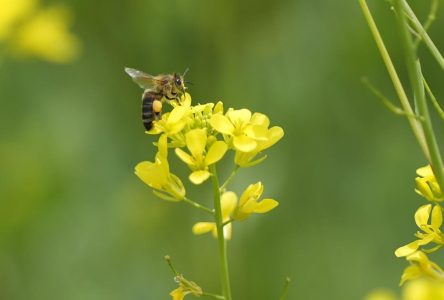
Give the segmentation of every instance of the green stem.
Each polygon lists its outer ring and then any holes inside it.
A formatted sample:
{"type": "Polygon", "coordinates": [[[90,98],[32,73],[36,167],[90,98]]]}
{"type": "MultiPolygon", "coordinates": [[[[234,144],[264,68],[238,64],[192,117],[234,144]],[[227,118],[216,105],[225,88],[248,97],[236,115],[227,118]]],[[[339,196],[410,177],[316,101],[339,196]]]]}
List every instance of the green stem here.
{"type": "Polygon", "coordinates": [[[225,297],[220,295],[210,293],[204,292],[203,291],[202,296],[204,296],[211,297],[215,299],[224,300],[225,300],[225,297]]]}
{"type": "Polygon", "coordinates": [[[179,274],[175,268],[174,267],[172,263],[171,258],[169,255],[165,255],[167,256],[164,256],[164,258],[167,262],[174,275],[174,276],[178,276],[179,274]]]}
{"type": "Polygon", "coordinates": [[[202,210],[209,214],[214,215],[214,210],[212,210],[186,197],[184,197],[183,200],[186,203],[194,207],[202,210]]]}
{"type": "Polygon", "coordinates": [[[240,167],[241,166],[236,165],[234,169],[230,175],[220,188],[220,191],[223,192],[226,188],[228,184],[229,184],[236,174],[240,167]]]}
{"type": "Polygon", "coordinates": [[[398,23],[401,33],[401,37],[405,54],[409,77],[414,93],[415,99],[417,103],[417,109],[419,114],[423,117],[422,124],[424,135],[430,154],[429,161],[431,165],[439,186],[443,189],[444,185],[444,173],[442,161],[439,148],[434,133],[424,91],[423,78],[420,65],[417,57],[412,39],[407,27],[407,19],[403,12],[403,6],[404,0],[395,0],[395,8],[398,12],[398,23]]]}
{"type": "MultiPolygon", "coordinates": [[[[438,9],[439,4],[439,0],[432,0],[430,11],[428,15],[427,19],[423,26],[424,30],[426,31],[430,28],[431,24],[435,21],[436,16],[436,12],[438,9]]],[[[415,47],[416,48],[417,48],[422,39],[421,36],[414,41],[415,47]]]]}
{"type": "Polygon", "coordinates": [[[221,203],[221,196],[219,186],[219,181],[215,164],[209,166],[210,170],[212,174],[212,181],[214,197],[215,219],[217,230],[218,247],[219,251],[220,268],[220,272],[221,282],[223,293],[225,300],[231,300],[231,290],[230,285],[228,265],[227,254],[226,241],[224,237],[223,228],[223,221],[221,203]]]}
{"type": "Polygon", "coordinates": [[[287,296],[289,288],[289,285],[291,281],[289,277],[287,277],[285,281],[284,288],[283,292],[280,298],[278,299],[281,300],[285,300],[287,296]]]}
{"type": "Polygon", "coordinates": [[[425,79],[423,77],[423,82],[430,99],[434,107],[442,120],[444,120],[444,112],[430,88],[425,79]]]}
{"type": "Polygon", "coordinates": [[[224,227],[229,224],[233,222],[235,220],[232,219],[230,219],[226,221],[221,225],[224,227]]]}
{"type": "Polygon", "coordinates": [[[367,5],[365,0],[359,0],[361,7],[362,11],[370,29],[380,53],[388,72],[393,84],[396,92],[403,108],[406,113],[407,118],[414,134],[425,156],[429,159],[429,153],[427,145],[425,141],[424,135],[422,131],[421,125],[414,116],[415,114],[412,109],[410,103],[394,66],[380,34],[375,22],[367,5]]]}
{"type": "MultiPolygon", "coordinates": [[[[416,16],[411,8],[405,0],[403,0],[400,4],[398,12],[399,12],[399,18],[405,19],[404,14],[401,12],[405,11],[409,17],[416,31],[420,36],[428,48],[443,70],[444,70],[444,58],[439,51],[426,31],[419,20],[418,20],[416,16]]],[[[413,47],[415,47],[412,43],[413,47]]]]}

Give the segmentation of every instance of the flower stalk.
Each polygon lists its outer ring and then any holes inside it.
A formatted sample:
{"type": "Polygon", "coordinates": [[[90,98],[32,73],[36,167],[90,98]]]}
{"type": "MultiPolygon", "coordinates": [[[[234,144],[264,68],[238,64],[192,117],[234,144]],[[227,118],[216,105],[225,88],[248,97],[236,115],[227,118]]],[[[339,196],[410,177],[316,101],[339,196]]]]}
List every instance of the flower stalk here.
{"type": "Polygon", "coordinates": [[[225,300],[231,300],[231,290],[229,276],[229,272],[227,256],[227,252],[226,241],[224,235],[224,224],[222,214],[221,201],[221,197],[219,185],[219,181],[215,164],[210,166],[210,171],[211,173],[214,198],[215,218],[216,225],[217,231],[217,235],[219,255],[220,267],[220,277],[223,293],[225,300]]]}
{"type": "Polygon", "coordinates": [[[422,72],[421,71],[421,67],[417,57],[415,47],[411,36],[408,27],[407,19],[404,13],[404,6],[405,0],[395,0],[395,8],[397,12],[398,25],[401,32],[401,37],[407,65],[409,77],[413,90],[418,112],[423,118],[421,121],[423,131],[429,154],[429,160],[438,183],[441,188],[444,187],[444,173],[441,155],[435,136],[425,96],[422,72]]]}

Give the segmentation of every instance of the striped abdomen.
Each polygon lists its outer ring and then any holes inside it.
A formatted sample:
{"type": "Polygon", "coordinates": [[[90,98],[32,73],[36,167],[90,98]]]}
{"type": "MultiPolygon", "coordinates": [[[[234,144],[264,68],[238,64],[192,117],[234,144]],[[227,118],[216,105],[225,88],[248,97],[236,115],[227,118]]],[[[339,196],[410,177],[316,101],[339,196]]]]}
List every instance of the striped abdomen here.
{"type": "Polygon", "coordinates": [[[153,111],[153,104],[154,100],[161,100],[162,96],[163,95],[151,92],[146,92],[143,94],[142,105],[142,118],[143,124],[146,130],[148,131],[152,128],[153,124],[153,121],[156,120],[160,119],[161,113],[162,112],[157,112],[157,113],[153,111]]]}

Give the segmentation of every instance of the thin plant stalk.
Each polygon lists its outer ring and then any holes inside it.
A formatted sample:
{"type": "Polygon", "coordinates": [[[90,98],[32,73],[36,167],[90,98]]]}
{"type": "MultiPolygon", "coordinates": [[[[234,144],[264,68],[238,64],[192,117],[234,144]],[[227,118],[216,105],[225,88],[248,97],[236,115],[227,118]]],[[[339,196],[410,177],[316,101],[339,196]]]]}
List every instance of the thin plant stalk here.
{"type": "Polygon", "coordinates": [[[395,0],[395,8],[398,12],[398,23],[401,33],[401,37],[405,54],[409,77],[414,93],[418,112],[424,119],[421,121],[425,139],[429,150],[430,157],[429,161],[431,165],[439,186],[442,188],[444,187],[444,173],[441,155],[435,136],[426,100],[421,69],[416,53],[413,41],[408,29],[407,19],[403,11],[405,0],[395,0]]]}
{"type": "MultiPolygon", "coordinates": [[[[421,38],[436,60],[444,71],[444,58],[424,28],[421,23],[418,19],[409,5],[406,0],[402,0],[401,6],[399,12],[404,11],[408,16],[414,28],[421,38]]],[[[405,19],[404,15],[401,17],[405,19]]]]}
{"type": "Polygon", "coordinates": [[[414,134],[423,152],[427,159],[429,159],[429,152],[428,148],[421,125],[414,116],[415,115],[409,101],[398,75],[383,41],[376,24],[365,0],[359,0],[362,10],[375,41],[391,79],[396,92],[403,108],[406,113],[406,116],[414,134]]]}
{"type": "Polygon", "coordinates": [[[226,300],[232,300],[228,266],[227,253],[226,241],[224,237],[224,224],[222,214],[221,201],[221,197],[219,185],[219,181],[215,163],[209,167],[212,174],[212,182],[214,197],[215,219],[216,226],[217,230],[217,236],[219,253],[220,269],[220,276],[223,294],[226,300]]]}

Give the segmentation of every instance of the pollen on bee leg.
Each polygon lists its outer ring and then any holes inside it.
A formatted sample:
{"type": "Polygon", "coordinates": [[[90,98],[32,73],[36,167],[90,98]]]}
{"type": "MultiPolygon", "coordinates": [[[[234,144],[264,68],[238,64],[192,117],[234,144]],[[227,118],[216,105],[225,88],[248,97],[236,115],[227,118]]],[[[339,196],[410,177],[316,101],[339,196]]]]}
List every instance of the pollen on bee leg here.
{"type": "Polygon", "coordinates": [[[154,100],[153,103],[153,111],[157,113],[159,113],[162,109],[162,105],[161,101],[157,100],[154,100]]]}

